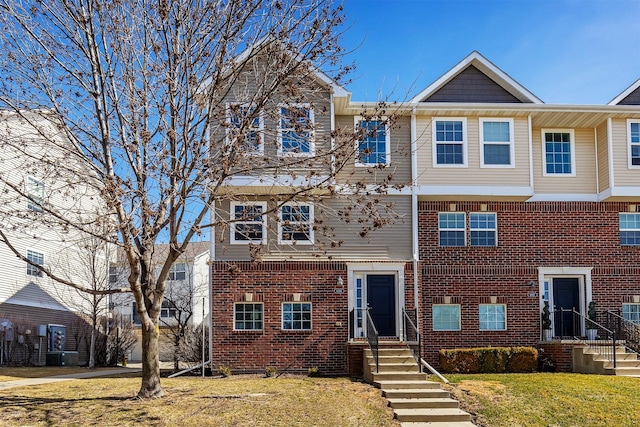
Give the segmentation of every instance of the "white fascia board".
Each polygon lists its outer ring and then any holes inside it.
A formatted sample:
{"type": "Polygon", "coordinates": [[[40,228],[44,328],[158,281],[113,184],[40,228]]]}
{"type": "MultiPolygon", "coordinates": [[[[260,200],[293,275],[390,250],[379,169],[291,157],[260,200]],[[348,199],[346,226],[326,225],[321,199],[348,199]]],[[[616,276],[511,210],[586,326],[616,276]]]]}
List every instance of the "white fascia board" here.
{"type": "Polygon", "coordinates": [[[640,197],[640,186],[614,186],[609,189],[610,192],[609,197],[640,197]]]}
{"type": "Polygon", "coordinates": [[[434,186],[424,185],[418,185],[416,192],[419,196],[431,195],[474,196],[485,196],[528,197],[534,195],[533,187],[527,186],[471,186],[467,185],[463,186],[452,186],[438,185],[434,186]]]}
{"type": "Polygon", "coordinates": [[[608,103],[607,105],[616,105],[634,91],[640,87],[640,79],[638,79],[632,84],[617,96],[608,103]]]}
{"type": "Polygon", "coordinates": [[[412,97],[411,103],[418,103],[427,96],[433,94],[470,65],[474,66],[484,73],[510,93],[520,99],[524,99],[535,104],[543,104],[543,101],[536,96],[490,61],[483,56],[478,51],[473,51],[466,57],[447,72],[413,98],[412,97]]]}
{"type": "Polygon", "coordinates": [[[296,187],[328,185],[332,184],[328,180],[331,178],[327,175],[315,175],[311,177],[301,176],[282,175],[277,177],[269,176],[235,176],[228,179],[225,183],[225,187],[232,187],[236,186],[241,187],[249,187],[253,186],[258,187],[266,187],[270,186],[279,187],[283,186],[296,187]]]}
{"type": "Polygon", "coordinates": [[[591,193],[581,194],[577,194],[536,194],[526,201],[531,202],[596,202],[600,200],[598,194],[591,193]]]}

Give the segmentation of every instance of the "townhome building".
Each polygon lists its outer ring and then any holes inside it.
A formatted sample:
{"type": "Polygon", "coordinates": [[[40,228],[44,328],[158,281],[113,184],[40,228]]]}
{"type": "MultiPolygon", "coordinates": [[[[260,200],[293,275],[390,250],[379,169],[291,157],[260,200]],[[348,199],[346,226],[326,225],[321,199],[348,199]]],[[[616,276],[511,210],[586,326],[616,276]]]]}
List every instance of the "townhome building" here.
{"type": "MultiPolygon", "coordinates": [[[[313,366],[328,374],[362,374],[362,351],[375,331],[376,339],[407,341],[415,326],[421,337],[419,355],[437,367],[439,349],[484,346],[544,346],[541,315],[546,302],[551,310],[553,338],[585,336],[586,321],[569,321],[562,309],[581,320],[593,301],[599,312],[616,311],[627,321],[640,321],[640,111],[640,79],[606,105],[548,105],[479,53],[473,52],[409,101],[386,107],[384,114],[371,114],[381,104],[352,101],[350,93],[316,69],[309,78],[318,89],[304,105],[283,96],[264,108],[264,115],[254,122],[253,142],[259,141],[259,151],[251,154],[250,162],[279,162],[294,156],[330,153],[335,139],[348,130],[355,131],[354,153],[332,176],[332,187],[308,193],[308,202],[288,203],[279,199],[297,184],[286,169],[282,177],[261,177],[257,171],[228,181],[228,188],[238,199],[219,203],[213,215],[229,222],[212,233],[212,364],[243,371],[260,371],[270,365],[286,371],[305,371],[313,366]],[[371,190],[367,199],[387,208],[372,231],[361,233],[361,197],[348,191],[353,182],[371,190]],[[290,126],[292,108],[308,128],[290,126]]],[[[238,126],[237,106],[249,102],[241,96],[229,99],[227,132],[238,126]]],[[[336,164],[318,164],[317,175],[336,164]]]]}
{"type": "Polygon", "coordinates": [[[95,308],[89,295],[55,281],[36,266],[42,266],[61,279],[89,288],[106,279],[108,264],[107,251],[90,237],[65,224],[60,219],[89,221],[101,212],[97,184],[86,177],[80,179],[74,171],[87,170],[82,155],[56,127],[54,115],[43,112],[17,112],[1,111],[0,117],[0,215],[2,238],[0,245],[0,264],[4,270],[0,286],[0,362],[5,364],[42,365],[46,363],[47,353],[54,350],[79,352],[77,363],[85,364],[88,359],[89,336],[87,319],[94,309],[106,311],[106,300],[104,306],[95,308]],[[59,332],[56,343],[52,339],[49,325],[54,325],[59,332]]]}

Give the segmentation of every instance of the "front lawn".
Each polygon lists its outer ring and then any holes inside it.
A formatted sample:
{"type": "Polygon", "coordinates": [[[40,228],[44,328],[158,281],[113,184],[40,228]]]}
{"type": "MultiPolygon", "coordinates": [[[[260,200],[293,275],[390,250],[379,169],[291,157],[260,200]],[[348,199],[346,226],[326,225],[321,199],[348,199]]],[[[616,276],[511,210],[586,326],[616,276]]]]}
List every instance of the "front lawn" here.
{"type": "Polygon", "coordinates": [[[477,415],[476,423],[481,426],[493,427],[546,426],[578,426],[583,427],[598,426],[635,427],[640,425],[640,378],[557,373],[536,373],[532,374],[498,374],[448,375],[447,379],[453,384],[452,391],[461,402],[464,409],[477,415]]]}

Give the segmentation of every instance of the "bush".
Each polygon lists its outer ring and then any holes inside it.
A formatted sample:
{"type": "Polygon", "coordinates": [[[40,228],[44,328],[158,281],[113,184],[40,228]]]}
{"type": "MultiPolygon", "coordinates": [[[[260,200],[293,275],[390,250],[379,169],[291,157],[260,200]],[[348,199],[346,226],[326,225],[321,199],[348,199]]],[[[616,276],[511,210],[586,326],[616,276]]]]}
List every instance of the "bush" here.
{"type": "Polygon", "coordinates": [[[269,366],[265,368],[265,377],[269,378],[274,377],[276,376],[277,370],[275,367],[269,366]]]}
{"type": "Polygon", "coordinates": [[[218,373],[223,377],[229,377],[232,375],[232,371],[230,367],[222,365],[221,364],[218,368],[218,373]]]}
{"type": "Polygon", "coordinates": [[[310,367],[308,370],[308,376],[311,377],[320,377],[321,375],[320,369],[317,367],[310,367]]]}
{"type": "Polygon", "coordinates": [[[538,353],[536,349],[531,347],[488,347],[486,348],[454,349],[450,350],[444,349],[440,351],[440,364],[444,372],[455,373],[505,373],[528,372],[535,371],[538,361],[538,353]]]}

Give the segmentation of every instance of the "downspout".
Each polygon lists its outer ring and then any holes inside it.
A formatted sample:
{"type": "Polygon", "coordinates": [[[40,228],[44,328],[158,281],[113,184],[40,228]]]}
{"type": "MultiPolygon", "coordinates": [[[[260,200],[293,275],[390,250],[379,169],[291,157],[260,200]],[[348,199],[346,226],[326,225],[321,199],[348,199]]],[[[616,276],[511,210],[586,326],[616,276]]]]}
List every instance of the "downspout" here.
{"type": "Polygon", "coordinates": [[[417,180],[417,143],[416,136],[417,132],[416,115],[415,105],[412,110],[410,135],[411,139],[411,197],[412,219],[412,250],[413,272],[414,296],[414,306],[416,310],[416,326],[420,331],[420,323],[418,313],[419,301],[418,288],[419,290],[418,282],[419,276],[418,272],[419,260],[418,218],[417,180]]]}
{"type": "Polygon", "coordinates": [[[615,185],[614,164],[613,157],[614,153],[613,148],[613,140],[612,119],[609,117],[607,120],[607,127],[608,149],[608,156],[609,178],[609,186],[610,194],[613,195],[615,185]]]}
{"type": "Polygon", "coordinates": [[[530,114],[527,119],[528,121],[528,131],[529,165],[529,171],[530,187],[532,191],[532,196],[535,196],[534,180],[533,163],[533,152],[532,129],[532,119],[530,114]]]}
{"type": "Polygon", "coordinates": [[[599,172],[599,167],[598,144],[598,140],[597,129],[598,128],[594,127],[594,132],[595,164],[595,168],[596,190],[596,198],[599,202],[600,200],[600,193],[599,172]]]}
{"type": "MultiPolygon", "coordinates": [[[[213,262],[215,259],[215,226],[210,227],[209,255],[208,270],[209,283],[208,288],[208,297],[209,324],[208,339],[209,343],[208,347],[209,351],[209,359],[210,367],[212,370],[213,354],[213,336],[212,332],[213,326],[213,303],[212,299],[213,295],[213,262]]],[[[210,224],[215,224],[215,201],[213,205],[209,207],[210,220],[210,224]]],[[[210,155],[211,146],[210,145],[210,129],[207,129],[206,133],[208,153],[210,155]]],[[[204,324],[204,318],[203,320],[203,326],[204,324]]]]}

